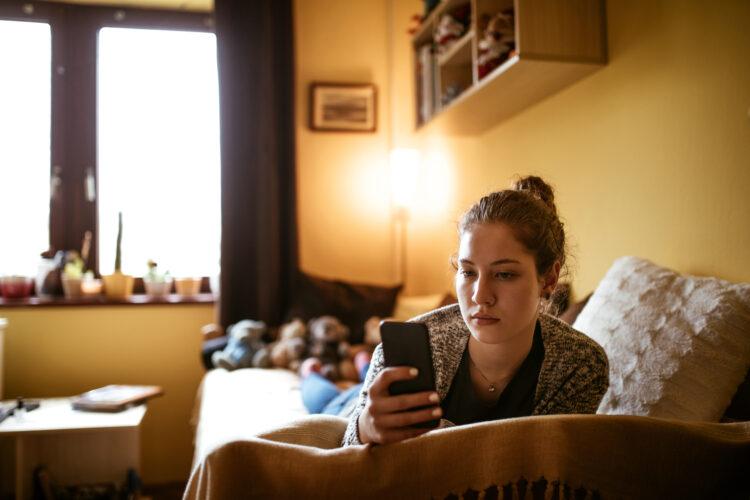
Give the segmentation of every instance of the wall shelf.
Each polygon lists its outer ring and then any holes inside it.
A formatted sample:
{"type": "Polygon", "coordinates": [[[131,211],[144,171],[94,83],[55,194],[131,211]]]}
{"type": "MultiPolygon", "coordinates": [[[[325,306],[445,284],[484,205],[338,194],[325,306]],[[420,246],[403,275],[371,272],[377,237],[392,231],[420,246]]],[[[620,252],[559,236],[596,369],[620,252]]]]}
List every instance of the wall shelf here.
{"type": "Polygon", "coordinates": [[[449,0],[440,3],[428,17],[412,40],[415,55],[417,130],[429,129],[456,135],[477,135],[590,74],[605,65],[607,60],[605,7],[604,0],[474,0],[469,1],[449,0]],[[507,60],[480,80],[477,69],[478,44],[484,33],[488,18],[496,12],[512,10],[514,16],[516,49],[507,60]],[[466,34],[442,55],[434,55],[433,33],[442,16],[469,3],[471,11],[471,20],[466,34]],[[457,87],[462,90],[449,102],[445,95],[449,91],[455,96],[457,87]],[[431,61],[426,59],[429,52],[433,53],[431,61]]]}

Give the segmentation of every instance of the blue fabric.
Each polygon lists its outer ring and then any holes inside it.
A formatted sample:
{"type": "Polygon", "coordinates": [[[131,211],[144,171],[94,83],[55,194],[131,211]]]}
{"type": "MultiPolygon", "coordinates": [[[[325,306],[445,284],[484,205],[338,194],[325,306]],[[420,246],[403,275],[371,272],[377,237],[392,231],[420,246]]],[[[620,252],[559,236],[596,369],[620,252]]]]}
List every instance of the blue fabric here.
{"type": "MultiPolygon", "coordinates": [[[[300,388],[303,403],[310,414],[323,414],[338,415],[350,403],[353,398],[357,398],[363,385],[362,383],[357,384],[342,392],[335,384],[318,373],[313,372],[302,380],[300,388]]],[[[369,368],[369,363],[362,368],[360,375],[360,380],[363,380],[369,368]]]]}
{"type": "Polygon", "coordinates": [[[332,415],[339,415],[345,407],[347,407],[351,400],[358,398],[360,392],[363,385],[362,383],[353,386],[342,392],[331,400],[323,409],[321,413],[332,415]]]}
{"type": "Polygon", "coordinates": [[[317,373],[313,372],[302,380],[300,388],[303,403],[309,412],[314,414],[322,412],[326,405],[338,396],[340,391],[336,385],[324,377],[317,373]]]}

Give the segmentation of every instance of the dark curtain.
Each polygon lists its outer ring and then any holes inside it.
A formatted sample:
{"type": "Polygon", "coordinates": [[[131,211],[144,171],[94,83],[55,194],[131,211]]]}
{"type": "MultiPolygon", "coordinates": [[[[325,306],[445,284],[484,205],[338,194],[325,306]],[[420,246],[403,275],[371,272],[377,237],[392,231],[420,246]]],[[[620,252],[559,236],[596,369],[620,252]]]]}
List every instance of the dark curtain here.
{"type": "Polygon", "coordinates": [[[262,320],[272,325],[280,323],[291,299],[292,283],[298,267],[295,180],[294,32],[292,0],[215,0],[215,13],[218,54],[221,124],[222,217],[220,323],[225,326],[245,318],[262,320]]]}

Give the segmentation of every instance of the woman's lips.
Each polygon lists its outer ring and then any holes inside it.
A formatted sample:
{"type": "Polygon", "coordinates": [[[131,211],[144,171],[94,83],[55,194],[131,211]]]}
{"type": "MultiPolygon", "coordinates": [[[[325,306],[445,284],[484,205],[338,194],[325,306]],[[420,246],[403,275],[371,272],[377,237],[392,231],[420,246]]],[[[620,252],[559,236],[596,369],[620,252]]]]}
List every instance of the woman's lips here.
{"type": "Polygon", "coordinates": [[[490,315],[480,314],[471,315],[471,319],[473,323],[479,326],[483,326],[495,324],[495,323],[499,322],[499,318],[494,317],[490,315]]]}

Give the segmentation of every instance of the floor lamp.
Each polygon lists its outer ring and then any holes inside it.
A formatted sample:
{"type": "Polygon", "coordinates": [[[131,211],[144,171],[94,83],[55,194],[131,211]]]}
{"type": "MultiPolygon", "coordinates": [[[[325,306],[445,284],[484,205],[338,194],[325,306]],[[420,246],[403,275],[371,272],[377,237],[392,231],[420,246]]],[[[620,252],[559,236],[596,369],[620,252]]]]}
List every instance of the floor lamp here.
{"type": "Polygon", "coordinates": [[[417,149],[397,148],[391,151],[390,156],[391,178],[391,212],[394,249],[394,259],[397,278],[402,285],[406,286],[407,270],[407,254],[408,224],[415,197],[421,166],[421,154],[417,149]]]}

